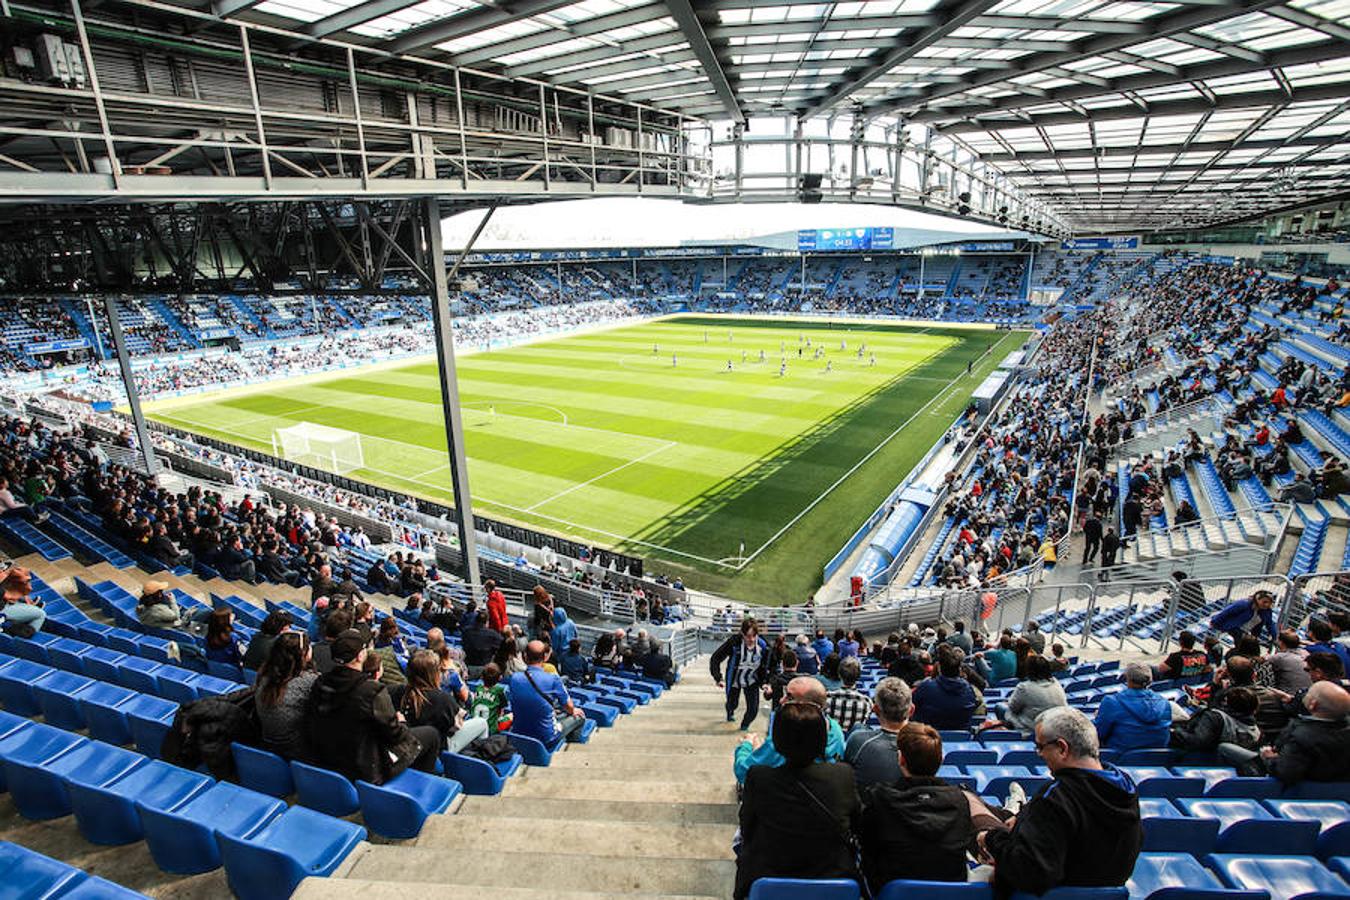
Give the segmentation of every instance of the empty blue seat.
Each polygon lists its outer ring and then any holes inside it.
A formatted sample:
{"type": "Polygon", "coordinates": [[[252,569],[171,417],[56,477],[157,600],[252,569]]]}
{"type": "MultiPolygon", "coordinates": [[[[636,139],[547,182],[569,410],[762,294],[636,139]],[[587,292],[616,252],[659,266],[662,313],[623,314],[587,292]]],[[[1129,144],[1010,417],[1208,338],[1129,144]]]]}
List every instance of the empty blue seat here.
{"type": "Polygon", "coordinates": [[[0,789],[8,789],[11,763],[20,764],[42,765],[47,764],[87,742],[85,738],[46,725],[34,724],[28,728],[15,731],[0,741],[0,760],[5,764],[0,770],[4,772],[5,778],[0,780],[0,789]]]}
{"type": "Polygon", "coordinates": [[[218,841],[229,884],[239,900],[273,900],[278,897],[289,897],[305,877],[325,877],[333,872],[356,846],[366,838],[367,832],[360,826],[301,807],[292,807],[248,836],[238,836],[222,830],[218,832],[218,841]]]}
{"type": "Polygon", "coordinates": [[[1175,775],[1167,768],[1152,766],[1125,766],[1121,769],[1129,774],[1136,783],[1140,797],[1168,798],[1185,797],[1200,797],[1205,794],[1206,783],[1204,779],[1197,777],[1187,777],[1175,775]]]}
{"type": "Polygon", "coordinates": [[[9,842],[0,841],[0,873],[4,874],[0,882],[0,898],[7,900],[49,900],[65,895],[68,890],[86,877],[83,872],[63,863],[9,842]]]}
{"type": "Polygon", "coordinates": [[[1321,900],[1321,898],[1350,896],[1350,884],[1311,857],[1301,856],[1250,856],[1243,854],[1209,854],[1204,861],[1228,887],[1246,890],[1264,890],[1280,900],[1321,900]]]}
{"type": "Polygon", "coordinates": [[[491,763],[457,753],[444,752],[439,756],[445,776],[460,783],[465,793],[472,795],[495,795],[501,792],[506,782],[506,776],[502,775],[491,763]]]}
{"type": "Polygon", "coordinates": [[[246,838],[255,835],[287,808],[283,801],[225,782],[219,782],[175,810],[159,810],[138,802],[137,808],[151,854],[160,870],[176,874],[194,874],[215,869],[222,863],[216,836],[246,838]]]}
{"type": "Polygon", "coordinates": [[[1124,752],[1118,761],[1118,765],[1127,766],[1171,766],[1180,759],[1180,752],[1175,750],[1162,748],[1164,749],[1137,749],[1124,752]]]}
{"type": "Polygon", "coordinates": [[[1342,801],[1277,800],[1265,800],[1265,805],[1280,818],[1315,822],[1320,826],[1316,847],[1316,855],[1323,860],[1350,855],[1350,805],[1342,801]]]}
{"type": "Polygon", "coordinates": [[[945,751],[942,762],[946,765],[958,766],[983,765],[997,765],[999,761],[999,752],[993,749],[954,749],[945,751]]]}
{"type": "Polygon", "coordinates": [[[145,835],[137,809],[137,803],[156,810],[174,810],[210,788],[215,782],[210,776],[155,760],[149,761],[109,784],[78,771],[69,774],[67,784],[73,812],[80,832],[91,843],[103,845],[121,845],[141,840],[145,835]]]}
{"type": "Polygon", "coordinates": [[[244,787],[280,798],[286,797],[296,791],[289,763],[279,755],[260,749],[234,743],[231,749],[239,781],[244,787]]]}
{"type": "Polygon", "coordinates": [[[360,800],[364,824],[373,833],[389,839],[408,839],[418,836],[427,816],[445,812],[464,788],[458,781],[409,769],[381,786],[358,780],[356,787],[360,800]]]}
{"type": "Polygon", "coordinates": [[[1071,887],[1066,886],[1054,888],[1041,895],[1036,895],[1023,892],[1014,892],[1011,896],[1012,900],[1032,900],[1037,897],[1047,900],[1128,900],[1129,895],[1126,887],[1071,887]]]}
{"type": "Polygon", "coordinates": [[[1310,855],[1315,851],[1318,829],[1317,822],[1285,820],[1276,817],[1256,800],[1232,799],[1185,798],[1177,801],[1178,807],[1194,817],[1216,819],[1221,823],[1215,848],[1217,853],[1252,853],[1310,855]]]}
{"type": "Polygon", "coordinates": [[[198,674],[192,685],[200,697],[205,697],[227,694],[242,689],[243,685],[238,681],[220,678],[210,674],[198,674]]]}
{"type": "Polygon", "coordinates": [[[291,760],[290,765],[298,804],[332,816],[343,817],[353,814],[360,808],[361,801],[355,786],[343,775],[334,771],[291,760]]]}
{"type": "Polygon", "coordinates": [[[29,717],[38,716],[41,712],[32,685],[56,672],[54,668],[24,659],[11,659],[0,666],[0,702],[8,712],[21,716],[29,717]]]}
{"type": "Polygon", "coordinates": [[[97,682],[78,696],[79,711],[91,737],[115,745],[124,745],[130,743],[132,739],[125,712],[121,707],[143,696],[119,685],[97,682]]]}
{"type": "Polygon", "coordinates": [[[61,894],[61,900],[147,900],[145,895],[101,878],[94,876],[90,876],[78,882],[72,890],[61,894]]]}
{"type": "Polygon", "coordinates": [[[47,650],[48,645],[61,639],[57,636],[43,632],[37,632],[30,638],[14,639],[9,649],[12,654],[18,657],[45,665],[52,665],[51,657],[47,650]]]}
{"type": "Polygon", "coordinates": [[[1304,781],[1286,788],[1280,795],[1285,799],[1326,800],[1342,800],[1350,802],[1350,781],[1328,782],[1304,781]]]}
{"type": "Polygon", "coordinates": [[[50,664],[62,670],[83,674],[83,656],[93,649],[89,644],[63,637],[48,644],[46,649],[50,660],[50,664]]]}
{"type": "Polygon", "coordinates": [[[86,741],[70,751],[48,761],[29,762],[12,759],[6,760],[11,797],[22,816],[35,820],[53,819],[71,814],[72,808],[68,785],[72,777],[78,776],[84,783],[100,787],[112,784],[146,763],[145,756],[95,741],[86,741]]]}
{"type": "Polygon", "coordinates": [[[163,665],[154,673],[157,684],[156,694],[182,704],[190,703],[199,698],[199,691],[196,685],[198,673],[171,665],[163,665]]]}
{"type": "Polygon", "coordinates": [[[876,900],[992,900],[993,896],[991,886],[986,882],[942,882],[902,879],[889,882],[876,896],[876,900]]]}
{"type": "Polygon", "coordinates": [[[748,896],[750,900],[859,900],[861,893],[857,883],[849,879],[822,879],[818,880],[779,878],[758,878],[752,885],[748,896]]]}
{"type": "Polygon", "coordinates": [[[552,750],[544,745],[541,741],[526,735],[508,731],[504,733],[517,753],[522,756],[526,765],[537,767],[548,767],[551,761],[552,750]]]}
{"type": "Polygon", "coordinates": [[[117,677],[118,666],[126,659],[125,654],[103,647],[90,647],[80,658],[82,669],[82,674],[98,680],[110,683],[119,683],[117,677]]]}
{"type": "Polygon", "coordinates": [[[163,666],[159,663],[143,659],[128,653],[117,667],[115,680],[119,685],[144,694],[160,695],[159,683],[155,675],[163,666]]]}
{"type": "Polygon", "coordinates": [[[988,729],[978,733],[977,735],[979,742],[986,743],[1013,742],[1025,742],[1026,735],[1020,731],[1005,729],[988,729]]]}
{"type": "Polygon", "coordinates": [[[1236,891],[1226,888],[1213,873],[1201,866],[1194,856],[1186,853],[1146,853],[1139,854],[1131,878],[1125,883],[1131,900],[1271,900],[1266,891],[1236,891]]]}
{"type": "Polygon", "coordinates": [[[46,722],[55,727],[70,731],[82,729],[85,725],[78,698],[82,691],[97,684],[91,679],[65,671],[56,670],[32,686],[33,692],[46,722]]]}
{"type": "Polygon", "coordinates": [[[152,758],[160,758],[164,742],[172,727],[172,721],[177,709],[176,705],[165,718],[163,713],[135,711],[126,708],[127,720],[137,751],[152,758]]]}
{"type": "Polygon", "coordinates": [[[30,726],[34,723],[27,719],[9,712],[0,711],[0,740],[30,726]]]}
{"type": "Polygon", "coordinates": [[[1142,849],[1146,851],[1177,851],[1199,856],[1212,852],[1217,840],[1219,822],[1214,819],[1193,818],[1185,815],[1168,800],[1159,798],[1141,798],[1140,803],[1144,839],[1142,849]]]}

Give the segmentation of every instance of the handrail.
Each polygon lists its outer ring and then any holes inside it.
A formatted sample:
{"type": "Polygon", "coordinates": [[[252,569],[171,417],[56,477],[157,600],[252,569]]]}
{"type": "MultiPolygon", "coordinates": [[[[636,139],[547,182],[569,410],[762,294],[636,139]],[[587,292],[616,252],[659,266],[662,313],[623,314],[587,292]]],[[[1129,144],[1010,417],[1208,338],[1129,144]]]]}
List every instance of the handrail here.
{"type": "MultiPolygon", "coordinates": [[[[1184,404],[1164,410],[1128,423],[1134,431],[1176,423],[1181,418],[1201,411],[1200,406],[1217,406],[1220,401],[1212,394],[1184,404]]],[[[1156,437],[1155,435],[1136,434],[1127,441],[1123,441],[1111,450],[1116,456],[1134,442],[1156,437]]]]}

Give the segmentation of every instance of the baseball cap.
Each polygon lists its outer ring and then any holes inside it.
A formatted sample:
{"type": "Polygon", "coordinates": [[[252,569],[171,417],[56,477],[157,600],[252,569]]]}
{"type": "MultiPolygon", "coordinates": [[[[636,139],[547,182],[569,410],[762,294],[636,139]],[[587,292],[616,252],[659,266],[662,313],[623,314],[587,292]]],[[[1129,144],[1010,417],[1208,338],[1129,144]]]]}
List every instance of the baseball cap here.
{"type": "Polygon", "coordinates": [[[331,645],[331,655],[334,662],[341,665],[345,665],[357,659],[360,653],[365,647],[365,637],[358,629],[348,629],[340,634],[333,641],[331,645]]]}

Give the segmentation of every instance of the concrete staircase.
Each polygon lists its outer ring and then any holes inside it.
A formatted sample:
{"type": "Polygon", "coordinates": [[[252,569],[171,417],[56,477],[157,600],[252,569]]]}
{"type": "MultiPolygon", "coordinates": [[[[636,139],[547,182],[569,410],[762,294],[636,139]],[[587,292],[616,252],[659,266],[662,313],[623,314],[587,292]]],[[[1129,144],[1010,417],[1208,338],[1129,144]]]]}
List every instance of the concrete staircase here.
{"type": "Polygon", "coordinates": [[[449,814],[430,818],[418,839],[406,843],[361,844],[332,879],[307,879],[294,896],[299,900],[403,900],[418,892],[414,884],[459,889],[461,895],[526,900],[597,900],[605,896],[697,898],[725,898],[731,895],[735,866],[730,847],[738,816],[730,760],[739,735],[734,724],[724,722],[723,697],[700,659],[686,669],[682,683],[651,704],[594,733],[589,744],[572,746],[555,755],[548,768],[531,768],[511,779],[500,797],[470,797],[449,814]]]}

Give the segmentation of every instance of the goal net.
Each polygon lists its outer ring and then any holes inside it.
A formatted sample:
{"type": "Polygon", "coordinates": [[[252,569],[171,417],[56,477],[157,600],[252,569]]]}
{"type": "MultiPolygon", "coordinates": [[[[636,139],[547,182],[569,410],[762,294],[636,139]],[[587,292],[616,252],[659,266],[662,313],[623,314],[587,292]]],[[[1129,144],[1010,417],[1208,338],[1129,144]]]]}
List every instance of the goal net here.
{"type": "Polygon", "coordinates": [[[305,422],[273,431],[274,453],[281,458],[342,474],[364,467],[364,461],[360,434],[351,431],[305,422]]]}

